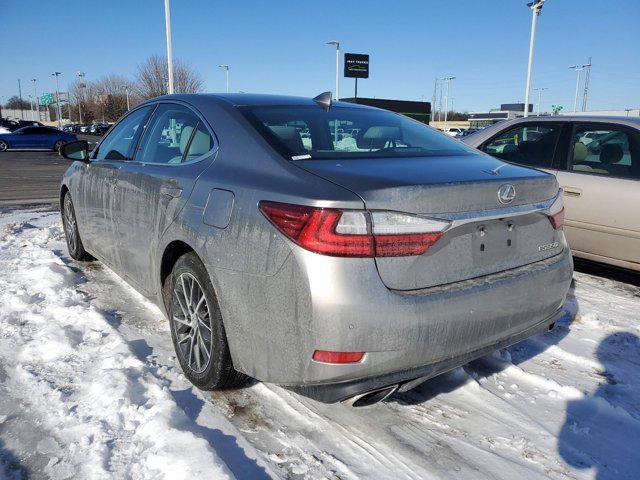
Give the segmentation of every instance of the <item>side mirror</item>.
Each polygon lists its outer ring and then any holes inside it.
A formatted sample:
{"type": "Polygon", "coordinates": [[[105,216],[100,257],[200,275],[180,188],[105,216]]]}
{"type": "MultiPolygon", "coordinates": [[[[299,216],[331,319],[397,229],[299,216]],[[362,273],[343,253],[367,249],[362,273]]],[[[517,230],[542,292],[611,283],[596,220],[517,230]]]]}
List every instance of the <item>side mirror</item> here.
{"type": "Polygon", "coordinates": [[[60,149],[60,155],[65,158],[72,160],[81,161],[85,163],[89,163],[88,144],[87,140],[80,140],[64,144],[60,149]]]}

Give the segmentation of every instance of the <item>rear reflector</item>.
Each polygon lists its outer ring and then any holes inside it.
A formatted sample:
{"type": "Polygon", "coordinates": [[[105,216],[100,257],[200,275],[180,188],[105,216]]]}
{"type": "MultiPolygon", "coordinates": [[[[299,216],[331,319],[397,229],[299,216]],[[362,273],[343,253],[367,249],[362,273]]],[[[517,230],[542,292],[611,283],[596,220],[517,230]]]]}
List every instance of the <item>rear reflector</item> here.
{"type": "Polygon", "coordinates": [[[563,206],[562,209],[556,213],[549,216],[551,222],[554,228],[554,229],[558,230],[562,228],[564,224],[565,214],[565,210],[563,206]]]}
{"type": "Polygon", "coordinates": [[[314,361],[326,363],[344,364],[347,363],[358,363],[363,357],[365,352],[338,352],[319,350],[315,350],[312,357],[314,361]]]}
{"type": "Polygon", "coordinates": [[[450,224],[449,222],[396,212],[390,212],[331,209],[297,205],[275,202],[262,201],[259,205],[260,210],[271,222],[274,226],[290,239],[305,249],[324,255],[346,257],[390,257],[420,255],[426,252],[443,234],[450,224]]]}

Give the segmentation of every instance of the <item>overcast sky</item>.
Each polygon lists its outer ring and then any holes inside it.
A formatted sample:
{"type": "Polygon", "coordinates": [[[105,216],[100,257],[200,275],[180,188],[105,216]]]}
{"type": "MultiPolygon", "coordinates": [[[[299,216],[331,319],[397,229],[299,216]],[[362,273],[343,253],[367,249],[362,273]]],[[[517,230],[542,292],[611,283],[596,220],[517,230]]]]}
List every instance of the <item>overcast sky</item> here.
{"type": "MultiPolygon", "coordinates": [[[[206,92],[225,91],[224,74],[216,65],[223,63],[231,65],[231,89],[237,91],[313,96],[334,87],[335,50],[324,42],[334,39],[341,41],[344,51],[371,54],[371,78],[359,81],[359,96],[431,101],[434,76],[455,75],[450,96],[456,110],[481,111],[507,102],[524,101],[524,94],[531,16],[525,0],[501,0],[487,1],[369,0],[363,1],[237,0],[231,1],[171,0],[171,10],[174,56],[189,62],[203,76],[206,92]]],[[[37,78],[38,94],[55,88],[51,72],[61,71],[62,91],[80,69],[89,81],[111,72],[133,77],[139,63],[153,53],[166,54],[163,0],[111,1],[71,0],[64,1],[0,0],[2,66],[0,70],[0,102],[17,93],[17,78],[22,79],[24,97],[33,93],[32,78],[37,78]]],[[[593,109],[640,107],[640,0],[548,0],[539,19],[532,86],[544,87],[543,110],[557,103],[569,111],[573,106],[576,75],[567,66],[593,58],[589,107],[593,109]]],[[[353,96],[353,79],[341,79],[341,96],[353,96]]]]}

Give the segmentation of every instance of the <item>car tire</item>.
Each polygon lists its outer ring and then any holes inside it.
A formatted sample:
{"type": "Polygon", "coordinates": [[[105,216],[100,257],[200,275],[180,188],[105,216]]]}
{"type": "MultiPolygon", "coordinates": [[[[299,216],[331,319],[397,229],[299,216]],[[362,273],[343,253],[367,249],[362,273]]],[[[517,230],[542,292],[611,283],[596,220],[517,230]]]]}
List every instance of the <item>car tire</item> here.
{"type": "Polygon", "coordinates": [[[69,254],[74,259],[80,261],[90,261],[95,259],[84,249],[77,226],[77,222],[74,208],[70,193],[66,192],[63,199],[62,206],[62,221],[69,254]]]}
{"type": "Polygon", "coordinates": [[[61,148],[67,143],[63,140],[59,140],[55,142],[53,149],[54,151],[59,153],[61,148]]]}
{"type": "Polygon", "coordinates": [[[235,370],[230,353],[221,313],[212,283],[205,267],[195,253],[191,252],[183,255],[178,259],[168,279],[167,305],[172,339],[178,360],[185,375],[190,382],[202,390],[221,390],[240,386],[248,380],[247,376],[235,370]]]}
{"type": "Polygon", "coordinates": [[[2,140],[0,140],[0,152],[6,152],[9,147],[8,143],[6,141],[2,140]]]}

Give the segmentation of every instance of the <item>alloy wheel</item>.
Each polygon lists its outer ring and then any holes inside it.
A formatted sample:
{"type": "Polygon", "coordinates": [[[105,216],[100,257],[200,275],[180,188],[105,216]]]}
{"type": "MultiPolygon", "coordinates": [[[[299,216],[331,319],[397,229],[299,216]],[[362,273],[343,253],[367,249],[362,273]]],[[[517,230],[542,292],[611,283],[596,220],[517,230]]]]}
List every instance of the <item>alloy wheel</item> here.
{"type": "Polygon", "coordinates": [[[57,141],[54,146],[54,150],[57,152],[60,152],[61,147],[66,143],[63,141],[57,141]]]}
{"type": "Polygon", "coordinates": [[[179,352],[185,364],[195,373],[202,373],[210,364],[213,342],[212,327],[209,306],[201,286],[197,279],[191,273],[181,273],[175,282],[172,297],[172,315],[171,319],[176,335],[179,352]]]}
{"type": "Polygon", "coordinates": [[[78,239],[75,215],[70,195],[68,193],[64,199],[64,213],[63,217],[65,236],[67,241],[68,247],[71,252],[75,252],[77,248],[78,239]]]}
{"type": "Polygon", "coordinates": [[[6,151],[8,146],[6,142],[2,141],[0,141],[0,152],[2,152],[6,151]]]}

